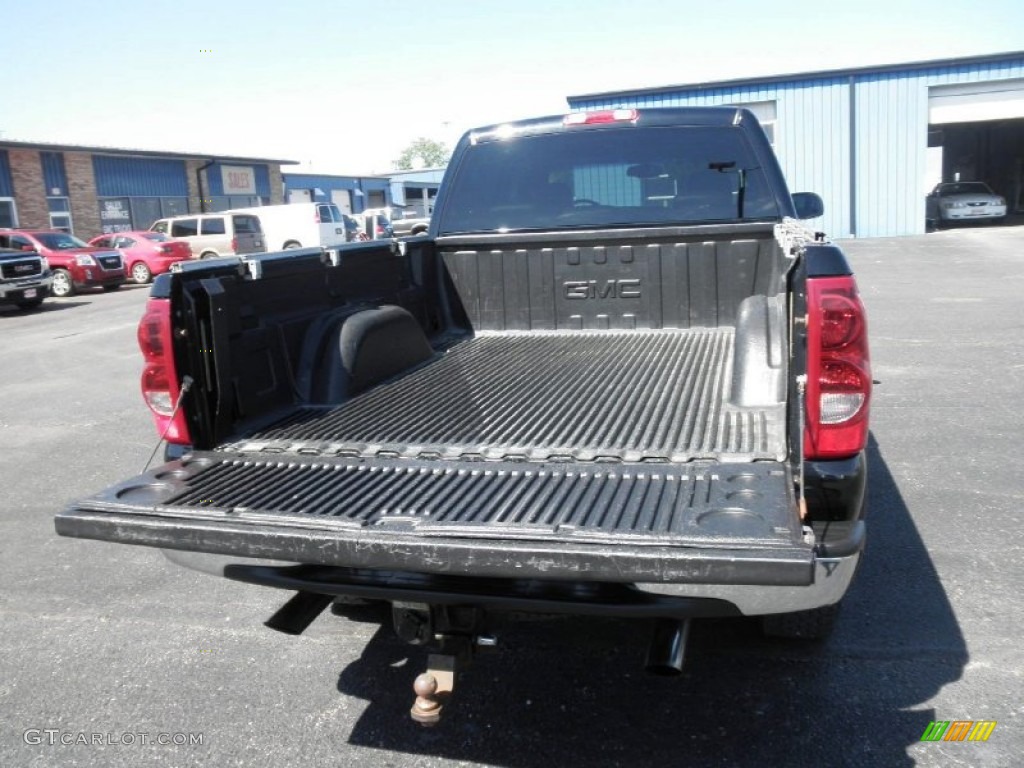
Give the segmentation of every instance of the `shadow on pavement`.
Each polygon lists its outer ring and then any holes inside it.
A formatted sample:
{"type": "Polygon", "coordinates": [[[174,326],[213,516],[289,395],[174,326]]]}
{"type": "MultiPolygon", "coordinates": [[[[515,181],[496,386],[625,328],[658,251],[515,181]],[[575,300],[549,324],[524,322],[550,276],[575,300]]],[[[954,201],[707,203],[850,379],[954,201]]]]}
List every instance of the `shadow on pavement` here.
{"type": "Polygon", "coordinates": [[[78,301],[66,299],[59,300],[48,298],[39,307],[28,310],[23,310],[15,306],[9,306],[0,307],[0,315],[9,315],[28,316],[48,313],[81,306],[87,306],[93,302],[89,301],[78,301]]]}
{"type": "Polygon", "coordinates": [[[762,639],[755,620],[737,619],[696,622],[682,678],[649,678],[642,669],[649,631],[647,623],[573,618],[514,624],[497,653],[479,657],[458,680],[446,721],[432,730],[419,727],[408,718],[414,676],[425,668],[425,651],[402,644],[385,625],[376,633],[359,658],[340,673],[338,690],[370,701],[351,734],[349,743],[406,753],[514,767],[542,765],[788,765],[914,765],[906,749],[919,741],[930,719],[938,719],[932,709],[913,710],[960,676],[968,657],[963,637],[934,567],[874,438],[869,446],[869,547],[831,640],[821,645],[762,639]]]}

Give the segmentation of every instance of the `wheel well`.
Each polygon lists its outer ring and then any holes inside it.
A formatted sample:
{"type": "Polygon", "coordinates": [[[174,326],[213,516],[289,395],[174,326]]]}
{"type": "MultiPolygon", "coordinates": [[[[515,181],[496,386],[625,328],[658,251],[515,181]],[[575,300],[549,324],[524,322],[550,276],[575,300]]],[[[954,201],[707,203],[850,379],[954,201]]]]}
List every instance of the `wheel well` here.
{"type": "Polygon", "coordinates": [[[220,254],[215,251],[204,251],[200,254],[200,258],[218,258],[220,254]]]}
{"type": "Polygon", "coordinates": [[[416,235],[425,233],[428,231],[428,227],[425,225],[415,225],[411,230],[411,235],[416,235]]]}
{"type": "Polygon", "coordinates": [[[289,240],[284,243],[283,247],[286,249],[291,248],[289,247],[297,248],[301,247],[301,242],[294,240],[289,240]]]}

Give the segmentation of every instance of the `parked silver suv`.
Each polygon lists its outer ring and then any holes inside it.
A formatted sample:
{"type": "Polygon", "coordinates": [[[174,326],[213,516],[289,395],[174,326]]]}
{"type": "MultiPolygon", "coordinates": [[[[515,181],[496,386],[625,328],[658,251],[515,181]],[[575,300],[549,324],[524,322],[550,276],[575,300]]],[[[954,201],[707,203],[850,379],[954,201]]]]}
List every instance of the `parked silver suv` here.
{"type": "Polygon", "coordinates": [[[185,215],[157,220],[149,229],[189,243],[194,257],[204,258],[266,252],[266,243],[259,220],[255,215],[226,213],[220,213],[185,215]]]}

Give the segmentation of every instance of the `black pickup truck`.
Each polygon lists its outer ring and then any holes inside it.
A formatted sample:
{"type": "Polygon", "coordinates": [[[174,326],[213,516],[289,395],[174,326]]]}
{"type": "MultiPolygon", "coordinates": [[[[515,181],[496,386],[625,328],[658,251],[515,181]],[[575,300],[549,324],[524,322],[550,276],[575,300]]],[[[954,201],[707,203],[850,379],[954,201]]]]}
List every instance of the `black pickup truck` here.
{"type": "Polygon", "coordinates": [[[427,237],[184,264],[156,281],[138,332],[146,362],[141,389],[169,446],[167,464],[78,502],[55,518],[59,534],[162,548],[173,561],[234,579],[295,593],[267,625],[298,634],[329,605],[358,599],[390,602],[395,629],[407,641],[435,646],[428,672],[416,679],[415,719],[433,723],[452,688],[455,665],[478,646],[495,644],[491,622],[510,613],[607,615],[649,621],[653,627],[648,666],[656,672],[680,671],[689,622],[706,616],[757,615],[770,635],[823,636],[855,572],[864,542],[865,450],[871,382],[865,314],[843,252],[798,222],[821,214],[820,197],[789,193],[770,145],[751,112],[736,108],[601,110],[472,130],[460,141],[444,180],[427,237]]]}
{"type": "Polygon", "coordinates": [[[5,248],[0,243],[0,306],[14,305],[23,310],[35,309],[41,306],[45,298],[50,294],[53,278],[48,263],[44,257],[32,250],[5,248]]]}

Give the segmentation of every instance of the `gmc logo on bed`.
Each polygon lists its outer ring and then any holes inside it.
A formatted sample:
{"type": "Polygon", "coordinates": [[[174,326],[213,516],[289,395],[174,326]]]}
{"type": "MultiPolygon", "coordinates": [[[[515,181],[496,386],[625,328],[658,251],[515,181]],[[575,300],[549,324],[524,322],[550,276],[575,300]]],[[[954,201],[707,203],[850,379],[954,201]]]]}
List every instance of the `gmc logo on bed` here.
{"type": "Polygon", "coordinates": [[[577,300],[614,298],[631,299],[641,298],[641,284],[639,279],[611,279],[603,281],[593,280],[564,282],[565,298],[577,300]]]}

